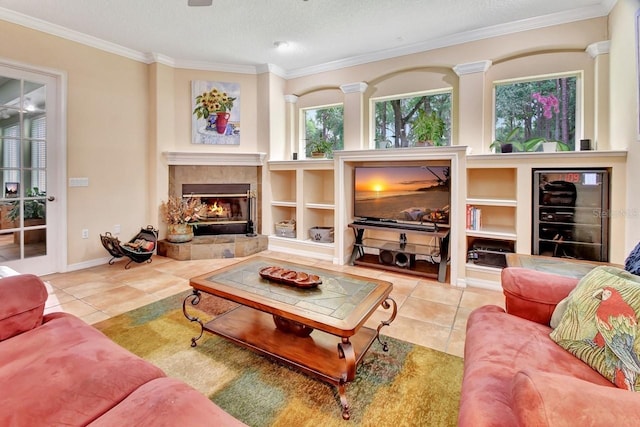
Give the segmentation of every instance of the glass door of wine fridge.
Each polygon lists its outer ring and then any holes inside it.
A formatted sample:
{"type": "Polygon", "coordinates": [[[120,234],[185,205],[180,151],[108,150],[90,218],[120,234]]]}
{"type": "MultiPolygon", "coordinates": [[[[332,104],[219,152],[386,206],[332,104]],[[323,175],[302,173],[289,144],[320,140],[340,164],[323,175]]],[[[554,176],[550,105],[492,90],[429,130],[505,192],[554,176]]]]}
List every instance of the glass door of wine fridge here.
{"type": "Polygon", "coordinates": [[[532,254],[595,261],[608,261],[609,172],[605,169],[535,169],[533,173],[533,207],[532,254]]]}

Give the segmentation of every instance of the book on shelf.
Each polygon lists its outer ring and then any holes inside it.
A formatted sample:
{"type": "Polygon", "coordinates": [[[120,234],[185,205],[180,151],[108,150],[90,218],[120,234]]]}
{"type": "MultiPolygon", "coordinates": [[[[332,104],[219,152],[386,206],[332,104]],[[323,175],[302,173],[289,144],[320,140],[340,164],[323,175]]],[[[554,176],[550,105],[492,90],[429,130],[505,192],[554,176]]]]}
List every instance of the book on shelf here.
{"type": "Polygon", "coordinates": [[[476,207],[472,205],[467,205],[466,216],[466,228],[469,230],[480,230],[482,222],[481,217],[481,209],[476,207]]]}

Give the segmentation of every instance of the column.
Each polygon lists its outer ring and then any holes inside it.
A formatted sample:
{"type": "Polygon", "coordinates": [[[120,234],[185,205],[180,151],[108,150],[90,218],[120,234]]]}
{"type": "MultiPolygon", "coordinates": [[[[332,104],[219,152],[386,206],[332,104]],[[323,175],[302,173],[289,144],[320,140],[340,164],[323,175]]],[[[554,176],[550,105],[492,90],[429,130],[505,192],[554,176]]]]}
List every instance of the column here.
{"type": "Polygon", "coordinates": [[[293,153],[298,153],[298,157],[300,154],[298,152],[300,148],[298,141],[297,135],[299,131],[297,124],[297,112],[296,105],[298,100],[298,96],[290,94],[284,96],[286,104],[285,123],[286,128],[285,133],[287,139],[286,150],[284,154],[286,160],[291,160],[293,156],[293,153]]]}
{"type": "Polygon", "coordinates": [[[593,89],[594,97],[593,126],[593,136],[586,133],[582,136],[591,140],[592,149],[597,149],[604,150],[612,148],[609,139],[609,123],[610,103],[609,92],[610,94],[609,73],[609,55],[610,41],[602,41],[588,45],[586,52],[595,60],[594,69],[594,85],[593,89]]]}
{"type": "Polygon", "coordinates": [[[364,100],[364,93],[368,87],[367,83],[361,82],[347,84],[341,85],[340,88],[344,94],[344,150],[360,150],[369,148],[369,133],[366,127],[364,118],[368,115],[367,110],[364,100]]]}
{"type": "MultiPolygon", "coordinates": [[[[148,189],[149,199],[147,216],[150,224],[162,224],[159,212],[159,207],[162,201],[166,200],[169,194],[169,169],[167,162],[162,153],[170,149],[175,143],[175,111],[174,68],[157,61],[149,65],[149,85],[150,101],[149,120],[150,124],[149,137],[149,170],[148,189]]],[[[160,239],[164,238],[166,227],[159,226],[160,239]]]]}
{"type": "Polygon", "coordinates": [[[488,141],[485,131],[485,125],[487,122],[487,116],[491,117],[484,108],[486,95],[486,89],[485,74],[491,65],[492,61],[486,60],[476,62],[460,64],[453,67],[454,72],[458,75],[459,79],[458,90],[458,117],[453,120],[458,125],[453,127],[458,129],[457,145],[465,145],[471,148],[474,155],[489,151],[489,142],[484,143],[483,141],[488,141]]]}

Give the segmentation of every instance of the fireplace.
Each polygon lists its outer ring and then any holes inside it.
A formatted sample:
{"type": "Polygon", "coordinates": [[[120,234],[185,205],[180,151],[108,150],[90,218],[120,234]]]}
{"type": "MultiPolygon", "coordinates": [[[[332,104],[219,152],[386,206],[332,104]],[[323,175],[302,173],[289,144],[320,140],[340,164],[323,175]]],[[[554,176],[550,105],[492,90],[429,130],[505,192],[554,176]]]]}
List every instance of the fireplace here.
{"type": "Polygon", "coordinates": [[[206,206],[205,215],[194,229],[195,236],[229,234],[243,234],[254,235],[254,223],[253,219],[255,208],[254,204],[255,198],[252,193],[249,184],[182,184],[182,198],[199,198],[206,206]]]}

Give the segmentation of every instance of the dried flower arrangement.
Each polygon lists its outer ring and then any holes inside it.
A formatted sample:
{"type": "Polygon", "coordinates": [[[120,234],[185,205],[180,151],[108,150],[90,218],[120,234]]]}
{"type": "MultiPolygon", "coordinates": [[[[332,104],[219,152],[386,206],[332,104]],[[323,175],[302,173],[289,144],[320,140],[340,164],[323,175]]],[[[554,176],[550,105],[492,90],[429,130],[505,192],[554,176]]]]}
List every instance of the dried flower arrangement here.
{"type": "Polygon", "coordinates": [[[201,203],[200,198],[183,198],[175,196],[170,196],[167,202],[162,202],[161,208],[161,214],[164,221],[168,224],[183,224],[197,222],[205,213],[206,205],[201,203]]]}

